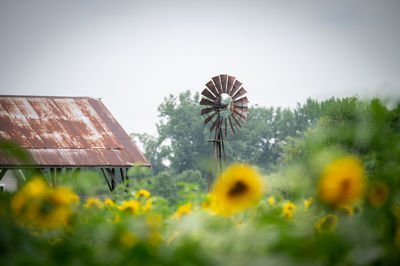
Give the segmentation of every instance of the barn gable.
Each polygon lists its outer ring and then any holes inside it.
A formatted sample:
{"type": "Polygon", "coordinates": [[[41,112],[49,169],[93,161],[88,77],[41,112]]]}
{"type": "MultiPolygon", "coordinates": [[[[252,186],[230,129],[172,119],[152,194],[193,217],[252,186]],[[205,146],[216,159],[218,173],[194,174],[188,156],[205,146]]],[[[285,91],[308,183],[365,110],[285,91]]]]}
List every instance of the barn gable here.
{"type": "MultiPolygon", "coordinates": [[[[45,167],[55,169],[63,168],[94,167],[101,168],[106,173],[115,172],[115,168],[126,169],[137,163],[150,166],[149,162],[101,101],[100,99],[85,97],[27,96],[0,96],[0,137],[4,139],[13,140],[28,151],[32,155],[37,167],[45,167]]],[[[3,156],[0,152],[0,167],[4,169],[8,167],[27,167],[9,157],[3,156]]]]}

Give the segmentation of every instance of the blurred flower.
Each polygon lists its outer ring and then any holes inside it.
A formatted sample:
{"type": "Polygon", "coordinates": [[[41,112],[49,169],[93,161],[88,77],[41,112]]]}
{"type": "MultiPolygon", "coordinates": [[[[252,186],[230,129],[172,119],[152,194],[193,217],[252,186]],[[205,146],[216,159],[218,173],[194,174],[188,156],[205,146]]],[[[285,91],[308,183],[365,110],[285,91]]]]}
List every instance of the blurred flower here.
{"type": "Polygon", "coordinates": [[[238,220],[235,226],[239,228],[243,226],[244,225],[244,221],[241,219],[239,220],[238,220]]]}
{"type": "Polygon", "coordinates": [[[191,213],[191,203],[187,203],[187,204],[179,206],[176,212],[171,218],[172,219],[177,219],[177,220],[179,219],[183,216],[188,214],[191,213]]]}
{"type": "Polygon", "coordinates": [[[140,202],[136,200],[132,200],[128,201],[124,201],[122,205],[118,206],[118,209],[127,213],[133,214],[137,214],[139,212],[140,206],[140,202]]]}
{"type": "Polygon", "coordinates": [[[268,200],[269,204],[272,205],[275,203],[275,198],[273,197],[269,197],[268,200]]]}
{"type": "Polygon", "coordinates": [[[103,209],[103,204],[98,198],[90,197],[86,200],[86,202],[83,206],[88,209],[89,208],[93,208],[93,207],[101,209],[102,207],[103,209]]]}
{"type": "Polygon", "coordinates": [[[310,196],[308,200],[304,200],[304,205],[306,210],[308,210],[308,209],[312,202],[313,198],[311,197],[310,196]]]}
{"type": "Polygon", "coordinates": [[[136,194],[136,196],[135,194],[136,198],[145,197],[143,198],[148,198],[150,196],[150,192],[144,189],[140,189],[136,194]]]}
{"type": "Polygon", "coordinates": [[[53,189],[40,177],[35,177],[14,195],[11,201],[11,208],[14,215],[21,224],[28,225],[41,229],[52,229],[61,226],[67,225],[68,220],[72,213],[72,205],[78,203],[79,199],[77,195],[67,188],[60,187],[53,189]]]}
{"type": "Polygon", "coordinates": [[[57,204],[63,204],[67,205],[80,203],[79,202],[79,197],[73,192],[69,189],[64,187],[58,187],[54,189],[53,188],[51,195],[51,200],[55,202],[57,204]]]}
{"type": "Polygon", "coordinates": [[[121,218],[119,214],[120,213],[116,213],[112,221],[112,223],[116,223],[120,222],[121,218]]]}
{"type": "Polygon", "coordinates": [[[147,211],[151,210],[152,206],[152,200],[146,200],[145,204],[142,206],[142,210],[143,212],[147,212],[147,211]]]}
{"type": "Polygon", "coordinates": [[[225,171],[216,182],[214,186],[213,193],[215,196],[215,206],[216,212],[222,215],[232,215],[240,211],[253,206],[258,202],[262,194],[262,181],[258,172],[253,168],[245,164],[234,164],[225,171]]]}
{"type": "Polygon", "coordinates": [[[293,218],[294,212],[295,207],[293,203],[289,202],[288,202],[284,205],[283,210],[283,216],[289,219],[293,218]]]}
{"type": "Polygon", "coordinates": [[[319,232],[333,232],[336,228],[338,224],[338,220],[336,215],[328,214],[330,215],[328,215],[324,217],[320,220],[318,222],[315,226],[316,230],[319,232]]]}
{"type": "Polygon", "coordinates": [[[134,234],[128,231],[126,231],[122,233],[120,237],[120,243],[124,246],[128,248],[130,248],[136,245],[136,244],[139,240],[134,234]]]}
{"type": "Polygon", "coordinates": [[[343,214],[347,216],[353,216],[354,214],[354,209],[352,208],[348,205],[343,205],[339,207],[339,211],[343,214]]]}
{"type": "Polygon", "coordinates": [[[112,207],[116,206],[116,205],[112,199],[107,198],[104,202],[104,205],[108,207],[112,207]]]}
{"type": "Polygon", "coordinates": [[[146,215],[145,220],[148,226],[152,229],[157,229],[162,223],[162,216],[160,214],[156,213],[150,213],[146,215]]]}
{"type": "Polygon", "coordinates": [[[319,199],[326,204],[334,206],[347,205],[359,199],[363,195],[365,184],[365,173],[361,161],[354,157],[344,157],[335,160],[325,169],[319,181],[317,194],[319,199]]]}
{"type": "Polygon", "coordinates": [[[371,182],[368,194],[368,198],[370,203],[372,207],[378,207],[384,204],[386,201],[389,195],[389,187],[385,184],[382,182],[378,181],[374,180],[376,181],[371,182]]]}

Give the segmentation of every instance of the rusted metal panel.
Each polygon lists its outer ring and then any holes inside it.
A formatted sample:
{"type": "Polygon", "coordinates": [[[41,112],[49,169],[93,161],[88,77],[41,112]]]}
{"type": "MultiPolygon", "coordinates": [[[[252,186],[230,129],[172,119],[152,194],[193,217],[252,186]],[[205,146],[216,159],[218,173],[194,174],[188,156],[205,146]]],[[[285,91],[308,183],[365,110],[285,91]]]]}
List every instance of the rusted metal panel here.
{"type": "MultiPolygon", "coordinates": [[[[13,140],[26,149],[31,153],[36,163],[41,166],[129,166],[141,161],[145,165],[150,165],[148,161],[99,99],[84,97],[11,96],[10,96],[0,96],[0,137],[13,140]]],[[[15,161],[4,157],[0,153],[0,165],[14,165],[15,161]]]]}

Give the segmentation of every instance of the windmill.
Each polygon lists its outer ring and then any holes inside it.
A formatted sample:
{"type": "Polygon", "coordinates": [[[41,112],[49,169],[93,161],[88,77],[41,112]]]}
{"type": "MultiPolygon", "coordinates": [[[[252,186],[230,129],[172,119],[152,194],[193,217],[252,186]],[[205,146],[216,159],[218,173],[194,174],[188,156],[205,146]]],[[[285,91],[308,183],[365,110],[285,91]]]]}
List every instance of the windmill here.
{"type": "MultiPolygon", "coordinates": [[[[208,142],[212,142],[213,146],[211,164],[211,173],[214,168],[217,174],[222,168],[222,162],[226,163],[225,148],[224,142],[227,141],[228,131],[228,127],[232,135],[238,130],[242,127],[239,121],[247,122],[248,106],[249,101],[245,95],[248,92],[242,87],[242,83],[232,76],[222,74],[212,78],[205,86],[207,87],[201,93],[204,97],[200,100],[200,105],[206,106],[201,111],[201,115],[204,116],[204,124],[210,124],[210,129],[211,135],[214,130],[214,139],[208,140],[208,142]]],[[[211,179],[211,175],[210,173],[208,188],[210,191],[211,179]]]]}

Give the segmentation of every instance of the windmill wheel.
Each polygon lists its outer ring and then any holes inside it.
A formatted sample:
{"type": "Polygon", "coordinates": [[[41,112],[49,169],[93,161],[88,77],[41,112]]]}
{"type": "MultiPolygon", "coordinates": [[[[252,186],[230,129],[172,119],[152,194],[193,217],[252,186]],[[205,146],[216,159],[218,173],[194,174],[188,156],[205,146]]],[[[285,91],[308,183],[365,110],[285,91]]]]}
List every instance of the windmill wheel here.
{"type": "Polygon", "coordinates": [[[201,111],[201,115],[205,115],[204,123],[207,124],[211,122],[210,131],[211,132],[215,130],[216,139],[222,139],[223,135],[227,137],[228,126],[231,130],[231,134],[235,134],[235,128],[240,130],[241,126],[240,121],[247,122],[248,106],[249,101],[245,95],[248,92],[242,87],[242,83],[231,76],[224,74],[214,77],[206,84],[206,88],[201,93],[204,97],[201,99],[200,104],[205,106],[201,111]]]}

